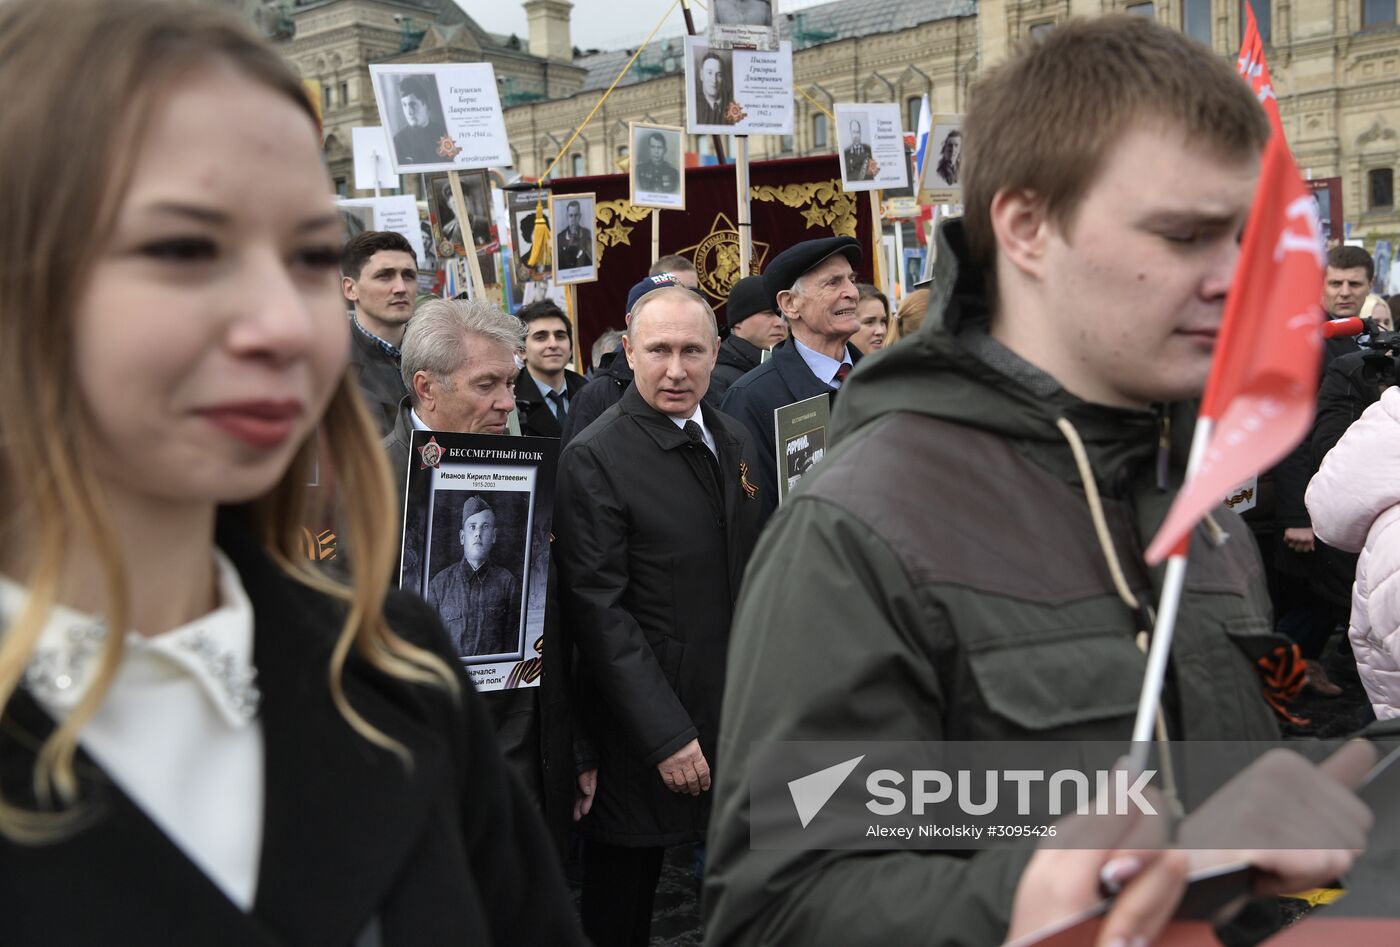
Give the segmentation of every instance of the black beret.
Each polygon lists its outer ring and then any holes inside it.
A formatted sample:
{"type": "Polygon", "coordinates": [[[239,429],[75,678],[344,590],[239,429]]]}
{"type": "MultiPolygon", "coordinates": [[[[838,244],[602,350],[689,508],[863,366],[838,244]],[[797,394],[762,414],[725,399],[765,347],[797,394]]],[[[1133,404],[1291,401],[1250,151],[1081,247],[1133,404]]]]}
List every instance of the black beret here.
{"type": "Polygon", "coordinates": [[[767,292],[765,279],[761,276],[750,276],[738,280],[731,289],[728,298],[726,312],[728,325],[732,328],[754,314],[765,311],[776,311],[772,298],[767,292]]]}
{"type": "Polygon", "coordinates": [[[854,269],[862,262],[862,252],[859,242],[852,237],[840,236],[801,242],[781,252],[768,263],[763,274],[765,288],[773,310],[779,311],[776,300],[779,292],[789,290],[800,277],[831,257],[839,253],[845,256],[854,269]]]}

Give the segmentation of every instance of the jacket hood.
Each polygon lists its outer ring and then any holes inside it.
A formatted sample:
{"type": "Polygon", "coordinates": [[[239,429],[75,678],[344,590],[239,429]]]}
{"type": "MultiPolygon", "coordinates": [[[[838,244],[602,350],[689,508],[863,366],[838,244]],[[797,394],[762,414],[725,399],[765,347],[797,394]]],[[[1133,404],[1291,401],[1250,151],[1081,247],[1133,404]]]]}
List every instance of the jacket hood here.
{"type": "MultiPolygon", "coordinates": [[[[1018,442],[1066,444],[1056,420],[1068,419],[1083,440],[1102,485],[1108,488],[1124,467],[1154,460],[1164,430],[1168,432],[1173,482],[1178,482],[1185,466],[1196,410],[1196,401],[1146,410],[1119,408],[1087,402],[1069,393],[1054,379],[989,336],[990,314],[983,274],[964,263],[968,254],[960,220],[942,223],[936,235],[938,250],[927,315],[918,332],[863,359],[846,383],[836,403],[832,424],[833,441],[839,441],[893,412],[911,412],[991,432],[1018,442]]],[[[1067,450],[1054,452],[1067,475],[1073,476],[1072,459],[1067,450]]],[[[1050,464],[1061,473],[1058,460],[1050,464]]]]}
{"type": "Polygon", "coordinates": [[[628,362],[623,345],[619,343],[608,358],[600,367],[595,375],[605,375],[630,384],[633,379],[634,374],[628,362]]]}
{"type": "Polygon", "coordinates": [[[761,349],[749,342],[732,334],[718,347],[717,365],[726,365],[742,369],[746,371],[758,366],[761,362],[761,349]]]}
{"type": "Polygon", "coordinates": [[[1314,532],[1328,545],[1352,553],[1361,551],[1376,519],[1400,501],[1400,388],[1391,387],[1384,392],[1379,401],[1369,406],[1327,454],[1307,488],[1306,501],[1314,532]]]}

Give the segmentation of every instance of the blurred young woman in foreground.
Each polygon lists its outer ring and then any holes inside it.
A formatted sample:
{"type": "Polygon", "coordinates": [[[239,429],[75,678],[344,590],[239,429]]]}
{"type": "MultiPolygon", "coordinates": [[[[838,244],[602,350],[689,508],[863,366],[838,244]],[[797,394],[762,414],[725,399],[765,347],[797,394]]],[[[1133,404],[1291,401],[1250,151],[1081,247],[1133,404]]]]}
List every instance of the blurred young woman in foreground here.
{"type": "Polygon", "coordinates": [[[272,51],[208,9],[143,0],[3,0],[0,4],[0,87],[20,90],[0,111],[0,482],[4,495],[0,571],[0,907],[5,943],[377,944],[582,943],[544,830],[502,764],[483,708],[452,657],[436,618],[417,598],[386,593],[394,558],[389,475],[371,425],[345,372],[349,333],[336,267],[342,235],[304,87],[272,51]],[[319,440],[337,471],[346,543],[356,549],[348,588],[309,570],[297,547],[311,462],[319,440]]]}

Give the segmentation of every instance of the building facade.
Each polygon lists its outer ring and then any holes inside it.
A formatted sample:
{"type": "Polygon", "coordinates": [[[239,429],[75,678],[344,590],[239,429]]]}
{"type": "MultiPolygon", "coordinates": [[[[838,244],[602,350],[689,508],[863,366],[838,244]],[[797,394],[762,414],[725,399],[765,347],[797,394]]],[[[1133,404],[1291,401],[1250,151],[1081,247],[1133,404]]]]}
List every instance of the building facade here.
{"type": "MultiPolygon", "coordinates": [[[[341,192],[353,194],[349,127],[379,124],[366,66],[372,62],[491,61],[499,79],[517,173],[527,177],[568,176],[612,173],[626,166],[629,120],[684,125],[683,40],[675,36],[656,40],[644,51],[586,128],[579,126],[636,50],[578,53],[569,42],[570,4],[564,0],[529,0],[530,37],[497,36],[482,29],[449,0],[286,0],[258,11],[261,22],[303,77],[321,82],[328,160],[341,192]]],[[[920,98],[927,93],[934,112],[962,112],[978,71],[1003,59],[1015,44],[1072,17],[1121,12],[1152,17],[1205,41],[1223,57],[1234,58],[1242,36],[1242,0],[839,0],[781,16],[784,37],[793,42],[797,94],[793,135],[753,137],[751,159],[834,152],[837,138],[826,113],[836,101],[898,102],[910,130],[915,126],[920,98]]],[[[1400,236],[1395,179],[1400,170],[1400,28],[1396,0],[1254,0],[1287,136],[1301,170],[1313,177],[1341,177],[1345,219],[1367,244],[1400,236]]],[[[702,155],[714,154],[709,136],[689,136],[689,148],[702,155]]]]}

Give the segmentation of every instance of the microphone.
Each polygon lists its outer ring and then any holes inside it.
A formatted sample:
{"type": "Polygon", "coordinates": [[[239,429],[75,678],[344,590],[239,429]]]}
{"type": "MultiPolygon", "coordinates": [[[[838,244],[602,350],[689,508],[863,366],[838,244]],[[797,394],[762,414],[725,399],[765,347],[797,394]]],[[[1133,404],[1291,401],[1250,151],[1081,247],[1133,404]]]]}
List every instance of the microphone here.
{"type": "Polygon", "coordinates": [[[1323,325],[1322,334],[1324,339],[1330,339],[1355,336],[1368,333],[1375,334],[1377,326],[1372,320],[1354,317],[1330,320],[1323,325]]]}

